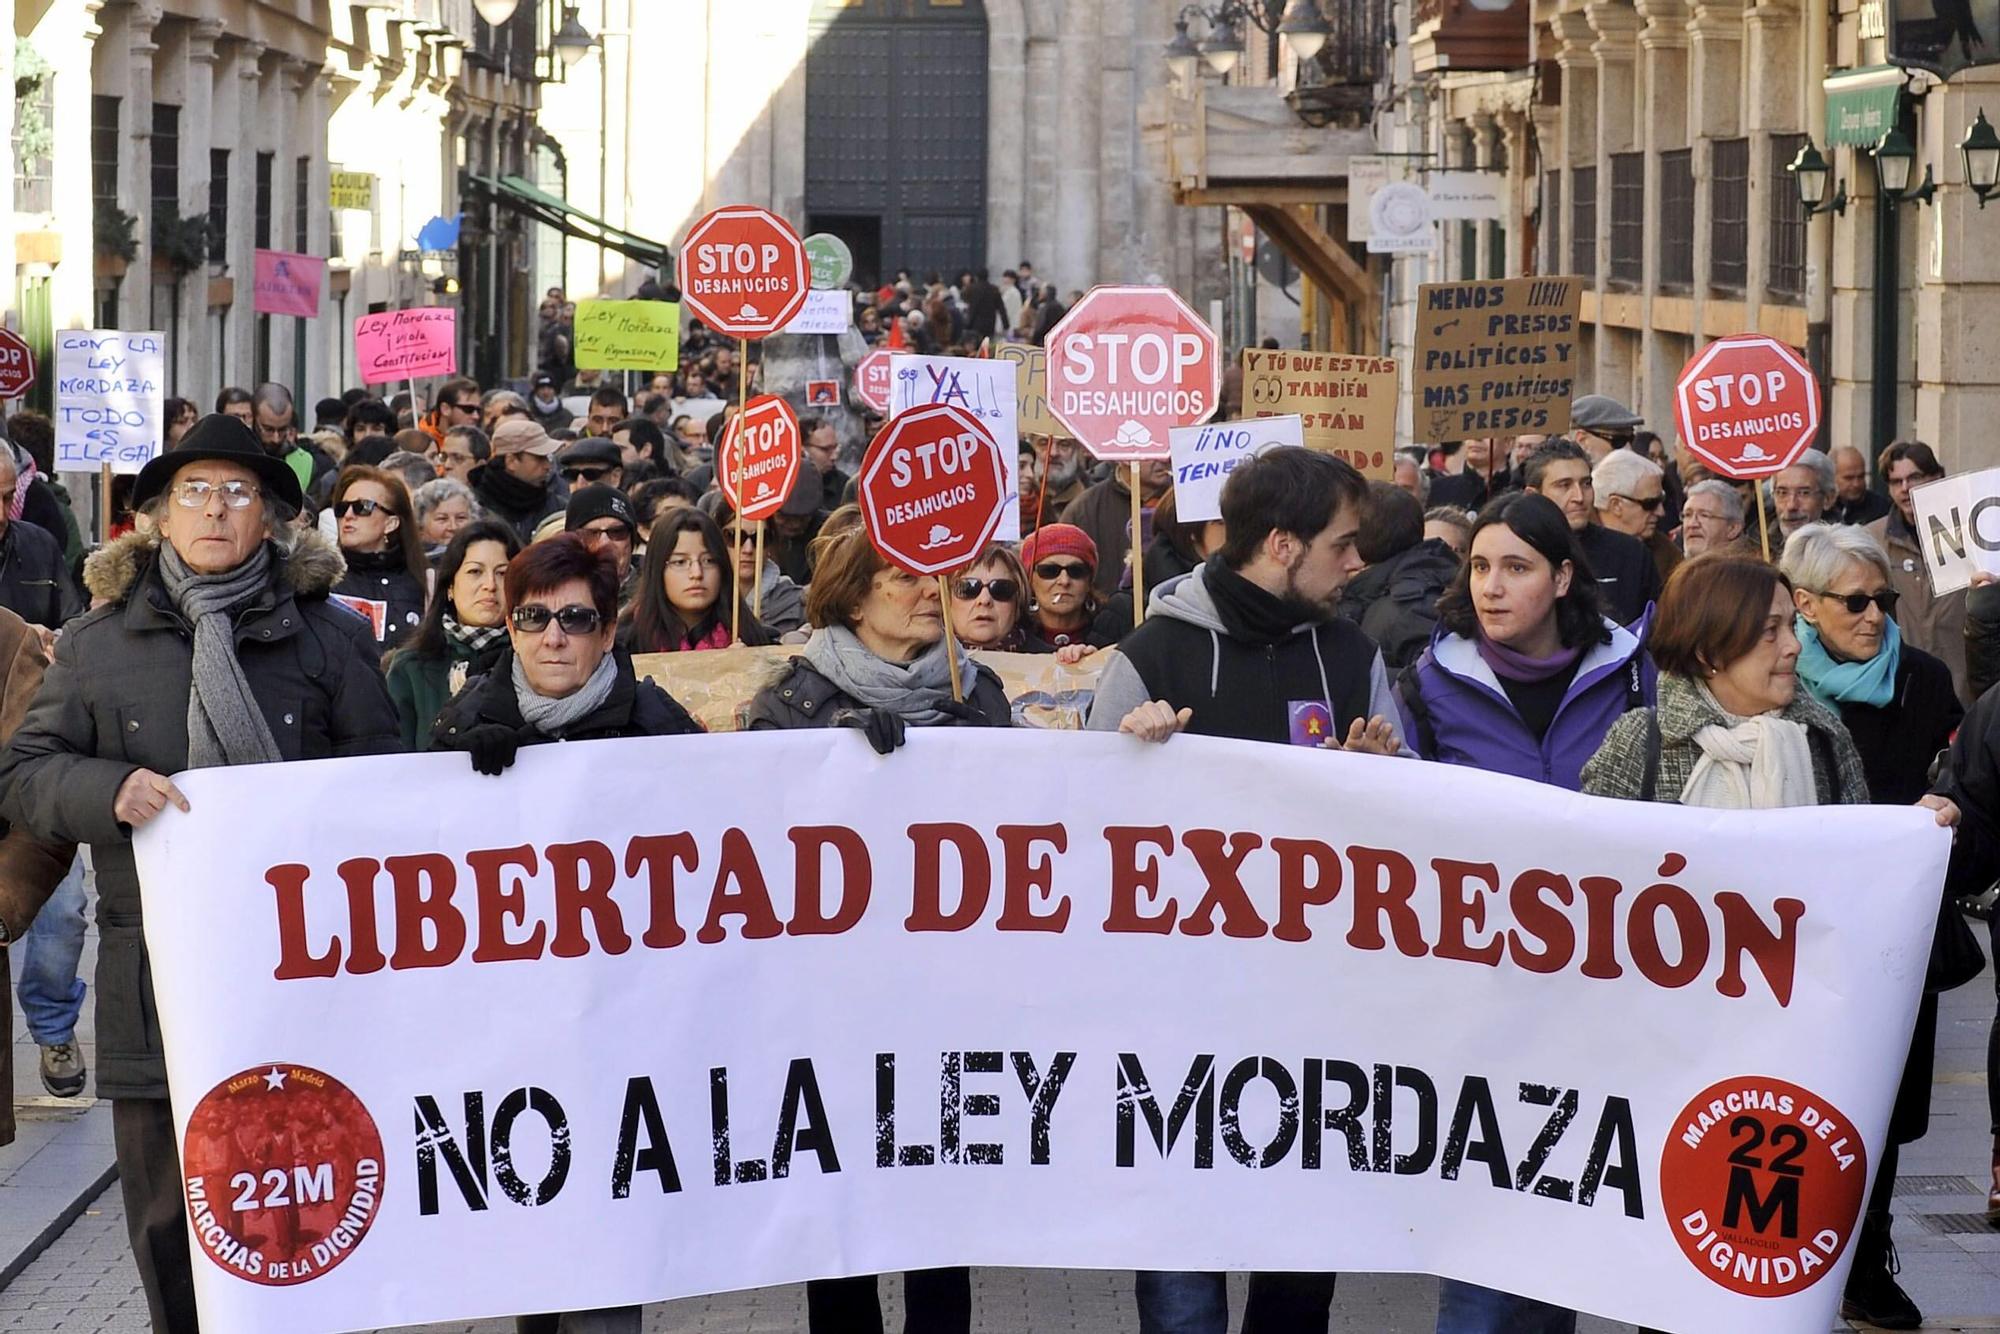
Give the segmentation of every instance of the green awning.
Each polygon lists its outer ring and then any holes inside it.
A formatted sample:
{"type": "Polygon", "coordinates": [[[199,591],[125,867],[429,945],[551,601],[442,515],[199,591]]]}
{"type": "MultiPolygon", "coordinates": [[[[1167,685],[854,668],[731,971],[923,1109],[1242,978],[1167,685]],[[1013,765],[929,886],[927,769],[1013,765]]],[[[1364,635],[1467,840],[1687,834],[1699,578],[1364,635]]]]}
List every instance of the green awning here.
{"type": "Polygon", "coordinates": [[[1826,138],[1829,146],[1849,145],[1873,148],[1896,123],[1902,91],[1909,77],[1906,71],[1895,66],[1883,65],[1838,72],[1826,77],[1823,84],[1826,98],[1826,138]]]}
{"type": "Polygon", "coordinates": [[[469,191],[573,238],[617,251],[650,268],[668,270],[674,262],[669,247],[594,218],[518,176],[508,175],[495,180],[470,174],[466,179],[469,191]]]}

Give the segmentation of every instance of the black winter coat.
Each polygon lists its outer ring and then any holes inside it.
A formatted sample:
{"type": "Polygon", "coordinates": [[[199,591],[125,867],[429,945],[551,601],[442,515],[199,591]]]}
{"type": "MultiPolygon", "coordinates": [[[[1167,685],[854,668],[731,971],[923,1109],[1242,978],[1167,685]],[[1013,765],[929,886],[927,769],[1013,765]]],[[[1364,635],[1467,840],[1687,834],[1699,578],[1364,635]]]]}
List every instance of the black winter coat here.
{"type": "Polygon", "coordinates": [[[0,604],[29,622],[54,630],[82,609],[58,536],[25,519],[10,521],[0,536],[0,604]]]}
{"type": "Polygon", "coordinates": [[[348,572],[333,589],[334,594],[385,603],[386,607],[384,635],[377,641],[378,652],[384,653],[395,648],[416,631],[422,620],[427,604],[426,585],[410,574],[398,547],[382,552],[344,552],[348,572]]]}
{"type": "MultiPolygon", "coordinates": [[[[745,730],[771,730],[835,726],[844,715],[867,707],[848,695],[802,657],[792,658],[783,675],[757,693],[749,708],[745,730]]],[[[965,720],[951,725],[1007,727],[1013,723],[1011,703],[998,676],[983,665],[976,665],[974,678],[966,692],[968,704],[979,714],[977,721],[965,720]]]]}
{"type": "Polygon", "coordinates": [[[1975,700],[1982,699],[1991,687],[2000,682],[2000,584],[1974,586],[1966,592],[1964,637],[1968,688],[1975,700]]]}
{"type": "Polygon", "coordinates": [[[694,734],[705,730],[684,708],[653,681],[636,677],[629,651],[615,647],[616,678],[610,694],[597,709],[559,736],[545,736],[526,725],[512,683],[513,655],[511,648],[503,650],[487,673],[471,680],[439,715],[432,736],[432,749],[463,750],[463,735],[477,724],[498,723],[518,730],[525,745],[554,741],[587,741],[622,737],[694,734]]]}
{"type": "Polygon", "coordinates": [[[1575,535],[1597,585],[1601,613],[1621,625],[1632,626],[1644,613],[1648,605],[1658,600],[1662,587],[1656,561],[1647,546],[1635,538],[1592,523],[1575,535]]]}
{"type": "Polygon", "coordinates": [[[482,511],[511,525],[524,545],[532,543],[535,530],[545,518],[564,509],[566,503],[552,480],[538,488],[507,473],[501,459],[496,457],[475,467],[470,474],[471,487],[482,511]]]}
{"type": "Polygon", "coordinates": [[[1416,660],[1429,644],[1437,622],[1437,600],[1457,576],[1460,561],[1444,542],[1431,538],[1364,570],[1349,583],[1341,601],[1340,614],[1353,622],[1380,648],[1386,668],[1393,674],[1416,660]]]}
{"type": "MultiPolygon", "coordinates": [[[[129,830],[114,819],[113,802],[123,780],[140,767],[168,776],[188,767],[187,711],[192,684],[192,633],[160,583],[154,539],[134,533],[98,552],[86,569],[91,592],[111,602],[71,622],[21,726],[0,758],[0,816],[42,837],[91,844],[98,879],[100,940],[96,987],[97,1089],[104,1098],[166,1098],[167,1088],[129,830]]],[[[285,760],[400,752],[397,716],[380,671],[372,637],[357,616],[326,599],[343,568],[337,550],[309,531],[279,565],[268,591],[236,621],[235,644],[248,683],[285,760]]]]}

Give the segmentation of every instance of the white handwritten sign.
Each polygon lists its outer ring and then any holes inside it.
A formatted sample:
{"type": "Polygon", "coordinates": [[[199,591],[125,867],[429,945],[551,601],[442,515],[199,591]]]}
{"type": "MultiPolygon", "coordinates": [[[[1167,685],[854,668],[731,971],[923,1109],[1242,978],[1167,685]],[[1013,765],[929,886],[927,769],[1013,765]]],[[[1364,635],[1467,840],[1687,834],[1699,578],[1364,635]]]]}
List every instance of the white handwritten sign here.
{"type": "Polygon", "coordinates": [[[1272,447],[1304,445],[1303,421],[1298,414],[1229,422],[1215,422],[1169,430],[1169,440],[1173,470],[1176,518],[1182,523],[1220,519],[1219,496],[1229,473],[1242,461],[1272,447]]]}
{"type": "Polygon", "coordinates": [[[979,419],[1000,446],[1007,490],[1005,506],[996,541],[1019,541],[1019,491],[1018,368],[1016,362],[995,358],[961,358],[899,354],[891,357],[890,417],[932,403],[948,403],[979,419]]]}
{"type": "Polygon", "coordinates": [[[781,332],[792,334],[837,335],[845,331],[851,323],[852,295],[843,289],[828,290],[814,289],[808,292],[806,301],[799,313],[781,332]]]}
{"type": "Polygon", "coordinates": [[[58,471],[97,471],[108,464],[116,473],[136,473],[163,449],[164,336],[160,333],[101,330],[57,330],[56,467],[58,471]]]}
{"type": "Polygon", "coordinates": [[[1924,563],[1935,597],[1968,587],[1975,572],[2000,573],[2000,467],[1957,474],[1911,488],[1910,495],[1924,563]]]}

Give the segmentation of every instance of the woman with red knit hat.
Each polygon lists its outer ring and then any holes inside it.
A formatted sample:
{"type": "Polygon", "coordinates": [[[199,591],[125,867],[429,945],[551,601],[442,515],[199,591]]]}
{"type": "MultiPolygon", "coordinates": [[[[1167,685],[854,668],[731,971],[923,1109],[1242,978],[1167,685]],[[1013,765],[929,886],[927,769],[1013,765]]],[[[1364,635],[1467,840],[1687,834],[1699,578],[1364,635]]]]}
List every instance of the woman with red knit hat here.
{"type": "Polygon", "coordinates": [[[1108,645],[1114,640],[1097,636],[1093,628],[1099,610],[1093,582],[1098,562],[1097,544],[1079,527],[1064,523],[1046,524],[1022,540],[1020,557],[1028,572],[1032,598],[1029,610],[1029,631],[1058,650],[1071,644],[1108,645]]]}

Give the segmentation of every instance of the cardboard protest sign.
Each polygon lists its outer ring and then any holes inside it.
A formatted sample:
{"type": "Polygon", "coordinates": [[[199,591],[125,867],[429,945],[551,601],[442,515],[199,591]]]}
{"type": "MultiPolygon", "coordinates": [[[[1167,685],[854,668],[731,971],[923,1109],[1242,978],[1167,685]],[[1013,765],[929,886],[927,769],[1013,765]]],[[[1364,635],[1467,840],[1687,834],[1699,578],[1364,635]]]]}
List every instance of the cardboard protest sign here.
{"type": "Polygon", "coordinates": [[[1940,596],[1968,587],[1975,572],[2000,574],[2000,467],[1951,475],[1910,488],[1910,495],[1923,562],[1934,594],[1940,596]]]}
{"type": "Polygon", "coordinates": [[[1169,431],[1174,482],[1175,514],[1182,523],[1220,519],[1219,496],[1229,473],[1242,461],[1273,447],[1304,445],[1302,421],[1296,414],[1230,422],[1212,422],[1196,426],[1175,428],[1169,431]]]}
{"type": "Polygon", "coordinates": [[[303,318],[317,318],[320,312],[325,260],[315,256],[257,248],[254,254],[254,308],[256,313],[285,315],[303,318]]]}
{"type": "Polygon", "coordinates": [[[890,360],[891,389],[889,414],[892,418],[920,406],[946,403],[976,418],[999,445],[1005,479],[1005,506],[995,540],[1013,541],[1020,540],[1019,491],[1018,363],[998,358],[958,358],[891,353],[890,360]]]}
{"type": "Polygon", "coordinates": [[[1187,734],[1169,757],[1115,735],[918,726],[889,758],[848,728],[529,745],[498,779],[448,752],[202,768],[176,777],[192,807],[148,822],[133,839],[202,1327],[216,1334],[309,1334],[636,1303],[827,1277],[963,1265],[1437,1273],[1635,1324],[1707,1334],[1822,1334],[1833,1323],[1917,1012],[1951,837],[1921,808],[1852,806],[1733,811],[1593,798],[1462,767],[1187,734]],[[357,791],[424,794],[372,805],[368,821],[297,821],[297,810],[341,810],[357,791]],[[1803,885],[1789,848],[1840,848],[1803,885]]]}
{"type": "Polygon", "coordinates": [[[852,296],[844,290],[830,290],[815,288],[808,291],[805,301],[798,314],[785,325],[782,332],[790,334],[836,335],[845,331],[852,322],[852,296]]]}
{"type": "Polygon", "coordinates": [[[575,364],[582,369],[657,371],[676,369],[679,364],[680,309],[677,303],[646,300],[585,300],[577,302],[573,328],[575,364]]]}
{"type": "Polygon", "coordinates": [[[994,359],[1014,362],[1018,368],[1018,429],[1023,436],[1062,436],[1068,433],[1050,410],[1048,397],[1047,354],[1045,349],[1024,344],[1003,343],[994,349],[994,359]]]}
{"type": "Polygon", "coordinates": [[[163,388],[166,376],[164,335],[156,332],[133,333],[107,330],[60,330],[56,332],[56,471],[97,471],[107,464],[117,473],[136,473],[164,447],[163,388]]]}
{"type": "Polygon", "coordinates": [[[422,307],[367,314],[357,318],[354,325],[356,363],[364,383],[375,384],[422,376],[455,374],[457,367],[456,334],[456,310],[452,307],[422,307]]]}
{"type": "Polygon", "coordinates": [[[1302,420],[1305,447],[1340,456],[1372,480],[1391,480],[1398,405],[1398,366],[1394,359],[1319,352],[1247,349],[1243,353],[1242,409],[1249,418],[1296,414],[1302,420]]]}
{"type": "Polygon", "coordinates": [[[1576,354],[1583,281],[1573,277],[1541,277],[1420,285],[1418,297],[1416,351],[1411,384],[1413,434],[1419,441],[1440,442],[1524,433],[1559,433],[1570,425],[1569,406],[1575,396],[1576,354]]]}

